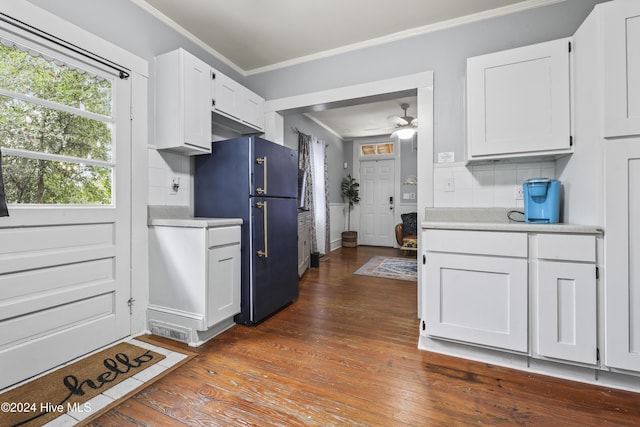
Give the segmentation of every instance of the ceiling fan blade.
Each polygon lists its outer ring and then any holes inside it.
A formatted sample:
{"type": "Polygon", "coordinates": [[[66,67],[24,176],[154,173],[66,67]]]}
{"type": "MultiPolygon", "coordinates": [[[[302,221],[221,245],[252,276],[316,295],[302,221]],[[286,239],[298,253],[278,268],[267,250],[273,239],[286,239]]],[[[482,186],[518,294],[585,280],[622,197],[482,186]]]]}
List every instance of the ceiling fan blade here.
{"type": "Polygon", "coordinates": [[[410,125],[416,127],[418,126],[418,120],[419,119],[415,118],[411,120],[410,125]]]}
{"type": "Polygon", "coordinates": [[[403,125],[401,124],[406,124],[406,121],[402,118],[398,116],[394,115],[391,115],[387,117],[387,119],[388,121],[394,124],[403,125]]]}

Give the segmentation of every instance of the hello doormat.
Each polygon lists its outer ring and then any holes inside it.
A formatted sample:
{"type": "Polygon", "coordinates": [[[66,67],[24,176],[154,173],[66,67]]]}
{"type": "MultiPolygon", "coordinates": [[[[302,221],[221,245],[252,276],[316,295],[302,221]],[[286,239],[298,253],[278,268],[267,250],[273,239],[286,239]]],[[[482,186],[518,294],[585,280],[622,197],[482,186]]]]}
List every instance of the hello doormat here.
{"type": "Polygon", "coordinates": [[[391,257],[375,256],[357,270],[354,274],[402,280],[411,281],[417,281],[417,263],[416,259],[407,258],[391,257]]]}
{"type": "Polygon", "coordinates": [[[66,366],[4,393],[0,394],[0,426],[40,426],[66,413],[95,412],[97,408],[93,407],[89,400],[154,365],[164,359],[164,355],[140,346],[127,343],[121,343],[66,366]]]}

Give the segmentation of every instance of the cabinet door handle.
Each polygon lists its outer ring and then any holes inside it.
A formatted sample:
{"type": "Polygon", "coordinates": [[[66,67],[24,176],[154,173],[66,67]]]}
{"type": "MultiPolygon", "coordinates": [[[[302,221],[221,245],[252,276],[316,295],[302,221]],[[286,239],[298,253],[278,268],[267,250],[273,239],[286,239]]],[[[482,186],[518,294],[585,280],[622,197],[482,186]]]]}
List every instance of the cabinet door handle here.
{"type": "Polygon", "coordinates": [[[267,201],[257,202],[256,205],[259,209],[263,209],[263,220],[264,242],[264,250],[258,250],[257,253],[258,257],[264,258],[268,258],[268,226],[267,201]]]}
{"type": "Polygon", "coordinates": [[[255,189],[257,193],[262,195],[267,194],[267,171],[268,167],[267,156],[261,157],[257,158],[256,159],[256,163],[263,166],[263,188],[259,187],[255,189]]]}

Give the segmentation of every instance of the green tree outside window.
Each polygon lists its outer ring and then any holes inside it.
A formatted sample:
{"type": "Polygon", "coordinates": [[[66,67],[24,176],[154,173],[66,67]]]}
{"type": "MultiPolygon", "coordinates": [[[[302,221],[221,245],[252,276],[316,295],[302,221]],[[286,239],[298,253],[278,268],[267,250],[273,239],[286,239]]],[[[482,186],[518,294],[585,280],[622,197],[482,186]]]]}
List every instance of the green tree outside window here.
{"type": "Polygon", "coordinates": [[[37,55],[32,55],[20,49],[0,44],[0,51],[0,136],[0,146],[13,150],[10,154],[3,153],[3,172],[7,202],[18,204],[112,204],[114,128],[112,118],[112,87],[110,81],[89,73],[37,55]],[[43,158],[38,153],[49,155],[43,158]]]}

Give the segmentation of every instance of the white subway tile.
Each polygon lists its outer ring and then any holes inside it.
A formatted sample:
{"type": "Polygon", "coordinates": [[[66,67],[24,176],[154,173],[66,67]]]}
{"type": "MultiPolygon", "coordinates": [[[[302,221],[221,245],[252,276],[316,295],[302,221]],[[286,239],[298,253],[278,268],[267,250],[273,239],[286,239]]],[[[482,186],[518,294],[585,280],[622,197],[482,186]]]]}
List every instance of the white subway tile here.
{"type": "Polygon", "coordinates": [[[456,186],[456,191],[453,192],[453,207],[469,207],[473,206],[473,190],[470,188],[457,188],[456,186]]]}

